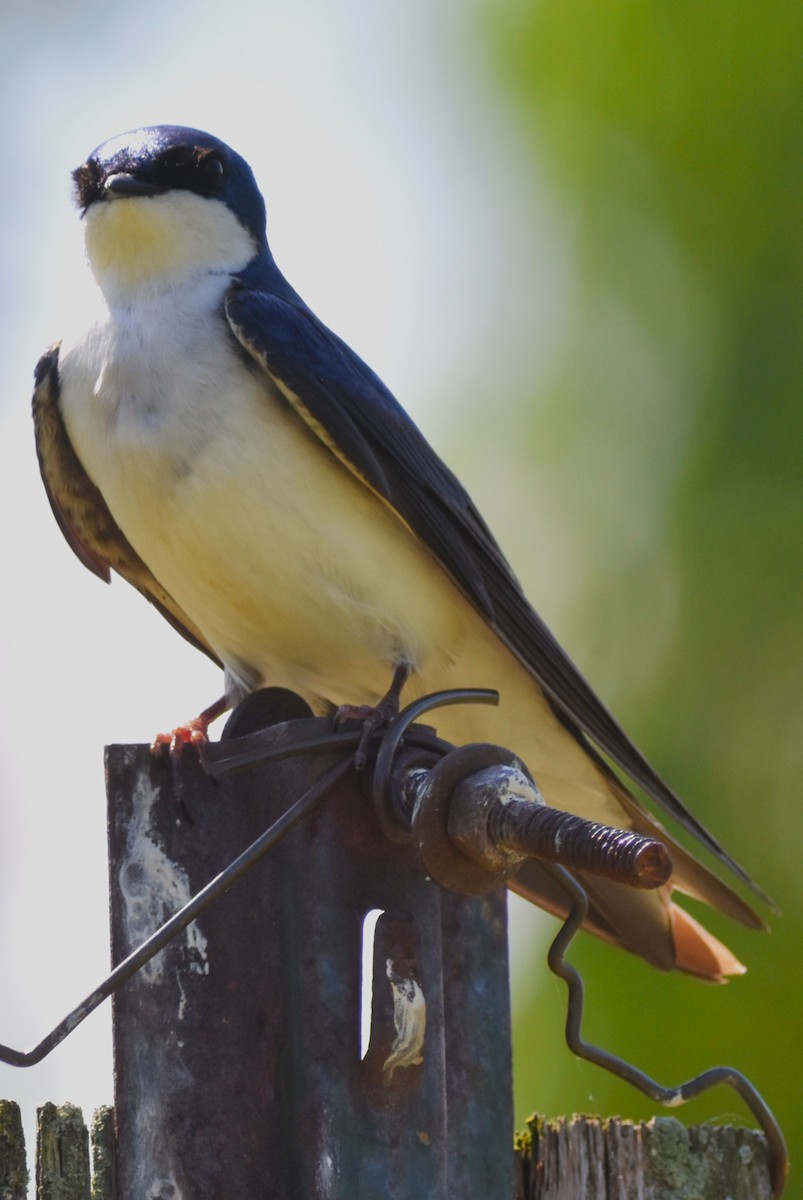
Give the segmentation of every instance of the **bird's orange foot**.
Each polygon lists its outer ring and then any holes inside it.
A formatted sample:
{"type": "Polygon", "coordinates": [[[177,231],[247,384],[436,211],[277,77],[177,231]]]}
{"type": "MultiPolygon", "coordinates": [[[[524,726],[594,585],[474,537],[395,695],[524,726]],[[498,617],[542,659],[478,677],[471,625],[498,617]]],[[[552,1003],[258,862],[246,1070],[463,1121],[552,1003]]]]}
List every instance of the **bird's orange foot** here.
{"type": "Polygon", "coordinates": [[[222,697],[198,716],[166,733],[157,733],[150,746],[151,753],[156,757],[162,758],[164,747],[168,748],[169,760],[176,767],[180,761],[184,745],[190,745],[195,748],[201,766],[206,770],[207,766],[205,750],[208,743],[208,728],[211,722],[227,710],[230,704],[222,697]]]}
{"type": "Polygon", "coordinates": [[[335,714],[335,726],[339,725],[348,720],[358,720],[362,722],[362,731],[354,756],[354,766],[358,772],[364,769],[367,759],[367,750],[374,733],[388,724],[399,712],[401,692],[411,673],[412,668],[409,663],[403,662],[395,668],[391,685],[387,692],[375,706],[363,705],[342,705],[335,714]]]}
{"type": "Polygon", "coordinates": [[[208,743],[208,721],[204,721],[200,716],[176,727],[171,732],[161,732],[156,734],[150,746],[151,752],[155,757],[161,757],[163,751],[166,746],[171,759],[180,758],[184,745],[191,745],[195,747],[198,753],[199,759],[203,765],[205,759],[205,749],[208,743]]]}

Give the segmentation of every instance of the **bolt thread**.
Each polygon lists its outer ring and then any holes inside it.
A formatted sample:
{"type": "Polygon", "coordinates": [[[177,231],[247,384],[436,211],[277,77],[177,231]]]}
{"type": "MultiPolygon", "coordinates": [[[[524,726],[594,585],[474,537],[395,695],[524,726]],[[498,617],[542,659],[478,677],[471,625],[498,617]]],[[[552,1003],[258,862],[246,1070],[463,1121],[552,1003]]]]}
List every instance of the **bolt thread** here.
{"type": "Polygon", "coordinates": [[[528,801],[513,799],[494,807],[489,815],[488,834],[496,845],[525,853],[530,856],[603,876],[634,887],[654,888],[666,883],[671,874],[672,864],[668,851],[662,843],[631,831],[613,828],[542,805],[535,805],[528,801]]]}

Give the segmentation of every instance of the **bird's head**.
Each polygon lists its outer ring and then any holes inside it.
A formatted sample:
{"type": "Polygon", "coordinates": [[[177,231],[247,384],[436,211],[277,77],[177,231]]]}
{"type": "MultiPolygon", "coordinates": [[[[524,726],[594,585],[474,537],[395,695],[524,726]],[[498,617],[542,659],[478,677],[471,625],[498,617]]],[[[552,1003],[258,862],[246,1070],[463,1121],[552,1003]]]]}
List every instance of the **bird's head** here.
{"type": "Polygon", "coordinates": [[[125,133],[100,145],[73,174],[76,197],[84,221],[87,252],[92,269],[102,289],[127,290],[175,284],[198,274],[239,272],[265,248],[265,205],[247,162],[223,142],[196,129],[176,126],[152,126],[125,133]]]}

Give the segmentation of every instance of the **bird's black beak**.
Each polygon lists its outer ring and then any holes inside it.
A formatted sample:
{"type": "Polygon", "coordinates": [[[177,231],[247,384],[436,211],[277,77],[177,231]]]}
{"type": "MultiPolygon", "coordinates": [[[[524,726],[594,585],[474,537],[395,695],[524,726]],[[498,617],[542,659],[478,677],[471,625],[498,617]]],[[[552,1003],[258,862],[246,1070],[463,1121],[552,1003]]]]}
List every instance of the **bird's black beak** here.
{"type": "Polygon", "coordinates": [[[104,181],[103,189],[106,194],[114,197],[151,196],[161,194],[167,190],[164,186],[147,180],[138,175],[122,172],[118,172],[108,176],[104,181]]]}

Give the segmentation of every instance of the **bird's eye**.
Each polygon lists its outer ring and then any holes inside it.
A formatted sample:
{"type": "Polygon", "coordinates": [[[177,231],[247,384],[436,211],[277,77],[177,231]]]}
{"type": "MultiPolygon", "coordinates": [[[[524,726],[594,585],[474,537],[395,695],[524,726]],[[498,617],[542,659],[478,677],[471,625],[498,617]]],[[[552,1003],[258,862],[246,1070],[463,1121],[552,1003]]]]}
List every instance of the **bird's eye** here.
{"type": "Polygon", "coordinates": [[[199,164],[210,182],[214,180],[222,181],[225,172],[223,163],[220,158],[215,155],[207,155],[199,164]]]}

